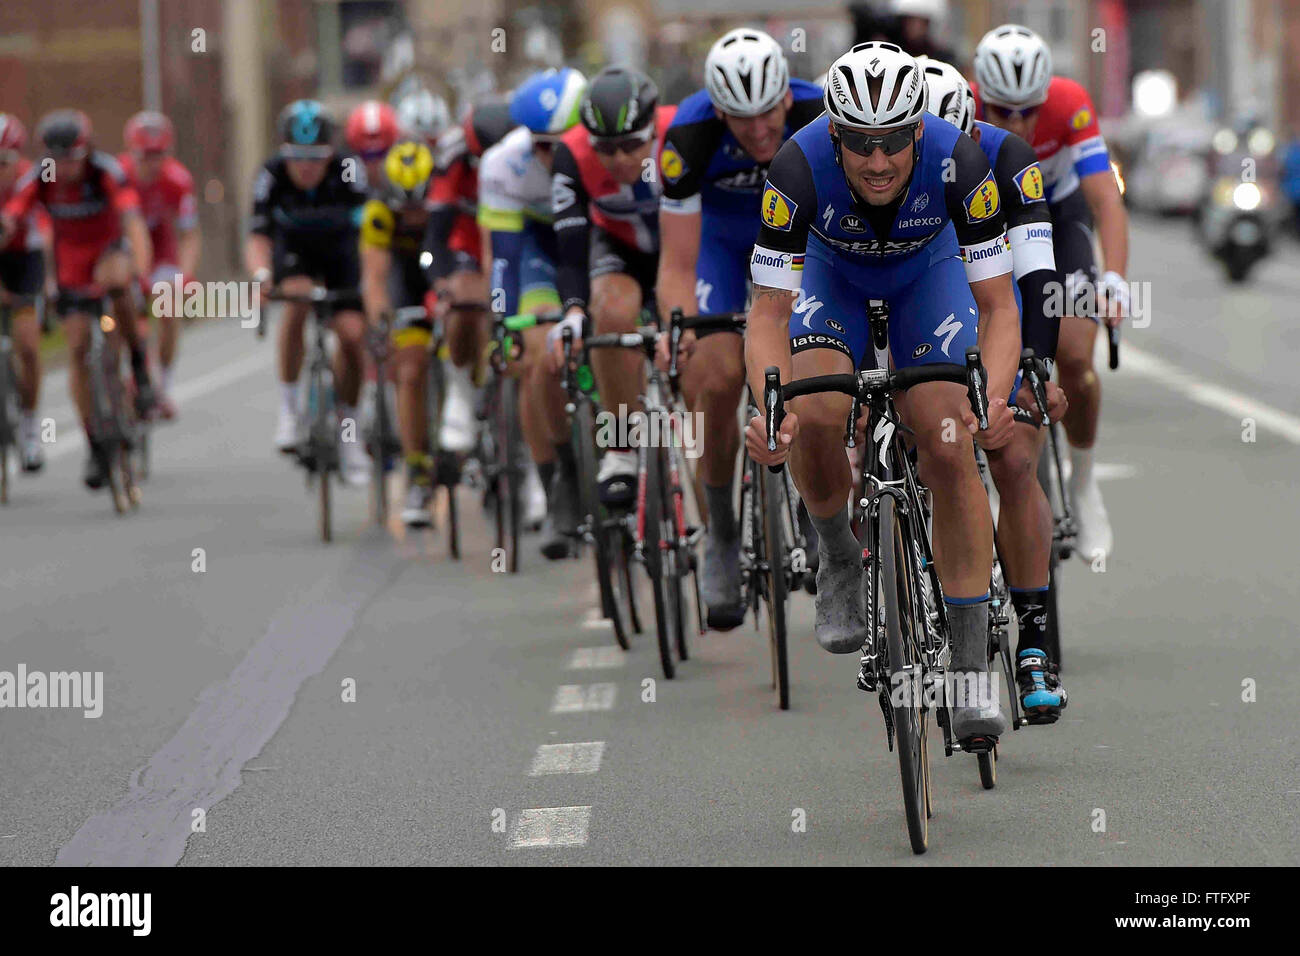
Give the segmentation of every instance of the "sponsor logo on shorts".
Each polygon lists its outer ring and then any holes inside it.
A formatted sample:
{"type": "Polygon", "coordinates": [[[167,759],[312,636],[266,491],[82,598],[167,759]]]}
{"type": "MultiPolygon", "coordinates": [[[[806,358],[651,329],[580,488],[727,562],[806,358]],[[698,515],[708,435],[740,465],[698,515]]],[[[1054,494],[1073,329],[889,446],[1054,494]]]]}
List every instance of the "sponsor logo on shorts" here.
{"type": "Polygon", "coordinates": [[[793,337],[790,341],[792,353],[814,348],[832,348],[852,357],[851,351],[846,343],[830,335],[811,333],[793,337]]]}
{"type": "Polygon", "coordinates": [[[944,218],[939,216],[915,218],[899,221],[896,228],[903,229],[938,226],[944,223],[944,218]]]}
{"type": "Polygon", "coordinates": [[[852,214],[847,214],[838,221],[841,229],[847,232],[854,233],[862,233],[866,231],[866,226],[860,218],[852,214]]]}
{"type": "Polygon", "coordinates": [[[1027,204],[1045,200],[1044,182],[1041,170],[1035,162],[1015,175],[1014,180],[1021,197],[1023,203],[1027,204]]]}
{"type": "Polygon", "coordinates": [[[845,334],[845,328],[834,319],[826,319],[826,325],[832,329],[842,334],[845,334]]]}
{"type": "Polygon", "coordinates": [[[1088,107],[1084,106],[1079,109],[1070,120],[1071,128],[1077,131],[1085,129],[1092,122],[1092,113],[1088,107]]]}
{"type": "Polygon", "coordinates": [[[993,217],[1000,210],[1000,198],[996,183],[990,171],[977,187],[967,195],[965,203],[968,221],[972,223],[976,223],[993,217]]]}
{"type": "Polygon", "coordinates": [[[794,215],[799,206],[776,187],[769,182],[764,192],[762,199],[762,220],[768,226],[779,231],[790,231],[794,215]]]}
{"type": "Polygon", "coordinates": [[[680,154],[672,146],[665,146],[660,159],[661,170],[666,180],[671,183],[675,183],[686,172],[687,168],[680,154]]]}
{"type": "Polygon", "coordinates": [[[931,351],[932,347],[931,343],[921,343],[913,352],[912,356],[913,360],[919,358],[931,351]]]}

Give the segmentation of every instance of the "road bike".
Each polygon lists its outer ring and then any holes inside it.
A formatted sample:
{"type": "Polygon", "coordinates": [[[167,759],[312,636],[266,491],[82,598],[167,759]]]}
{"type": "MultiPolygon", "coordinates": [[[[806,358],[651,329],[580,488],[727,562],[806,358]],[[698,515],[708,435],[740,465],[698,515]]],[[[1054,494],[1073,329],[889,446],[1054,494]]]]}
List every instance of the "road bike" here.
{"type": "Polygon", "coordinates": [[[927,519],[928,505],[903,441],[903,428],[891,394],[923,383],[945,381],[964,385],[980,426],[987,427],[987,400],[984,371],[977,346],[966,350],[966,365],[936,363],[891,371],[880,369],[812,377],[781,385],[776,367],[766,369],[763,399],[770,451],[774,451],[785,402],[800,396],[828,392],[842,393],[853,399],[846,425],[846,445],[854,441],[859,417],[865,409],[868,441],[856,503],[866,587],[866,637],[857,677],[858,688],[878,696],[890,751],[897,749],[908,833],[913,852],[924,853],[928,846],[928,820],[932,813],[932,792],[929,765],[929,728],[932,720],[941,728],[946,756],[958,751],[987,754],[998,744],[995,736],[978,735],[962,740],[953,740],[949,687],[950,634],[927,519]]]}

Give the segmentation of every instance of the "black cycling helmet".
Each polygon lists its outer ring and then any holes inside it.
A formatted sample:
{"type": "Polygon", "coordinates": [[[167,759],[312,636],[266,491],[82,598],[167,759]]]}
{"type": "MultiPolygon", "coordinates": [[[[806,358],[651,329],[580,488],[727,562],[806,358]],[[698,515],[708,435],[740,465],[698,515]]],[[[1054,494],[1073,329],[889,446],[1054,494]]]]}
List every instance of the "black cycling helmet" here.
{"type": "Polygon", "coordinates": [[[326,158],[333,152],[335,122],[320,102],[313,100],[297,100],[287,105],[280,114],[278,124],[282,144],[281,151],[290,158],[326,158]]]}
{"type": "Polygon", "coordinates": [[[74,109],[59,109],[45,115],[37,125],[36,138],[43,146],[48,156],[58,159],[69,159],[82,158],[89,153],[92,134],[91,122],[85,113],[74,109]]]}
{"type": "Polygon", "coordinates": [[[479,156],[506,136],[516,125],[510,115],[510,97],[500,98],[494,97],[475,104],[463,123],[468,148],[473,155],[479,156]]]}
{"type": "Polygon", "coordinates": [[[658,88],[650,78],[637,70],[618,66],[605,68],[593,78],[581,103],[579,111],[582,124],[594,137],[618,137],[641,131],[653,122],[658,101],[658,88]]]}

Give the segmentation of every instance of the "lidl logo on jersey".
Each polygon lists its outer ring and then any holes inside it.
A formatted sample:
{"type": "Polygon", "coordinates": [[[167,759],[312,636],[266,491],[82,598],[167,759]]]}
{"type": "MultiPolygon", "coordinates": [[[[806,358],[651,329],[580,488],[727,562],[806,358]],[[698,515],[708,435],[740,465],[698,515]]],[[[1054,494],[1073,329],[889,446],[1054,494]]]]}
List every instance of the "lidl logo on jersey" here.
{"type": "Polygon", "coordinates": [[[980,184],[967,195],[965,203],[969,222],[974,223],[988,219],[995,215],[1000,210],[1000,196],[991,171],[980,184]]]}
{"type": "Polygon", "coordinates": [[[1014,179],[1022,201],[1026,204],[1044,200],[1044,183],[1041,170],[1035,162],[1015,175],[1014,179]]]}
{"type": "Polygon", "coordinates": [[[1090,110],[1087,106],[1083,106],[1075,113],[1070,122],[1071,127],[1077,131],[1083,130],[1092,122],[1092,115],[1090,110]]]}
{"type": "Polygon", "coordinates": [[[662,173],[667,181],[674,183],[685,173],[686,169],[685,163],[679,153],[670,146],[666,146],[662,152],[660,161],[662,173]]]}
{"type": "Polygon", "coordinates": [[[768,226],[779,231],[790,231],[794,215],[797,209],[797,205],[778,189],[769,183],[764,191],[762,199],[762,221],[768,226]]]}

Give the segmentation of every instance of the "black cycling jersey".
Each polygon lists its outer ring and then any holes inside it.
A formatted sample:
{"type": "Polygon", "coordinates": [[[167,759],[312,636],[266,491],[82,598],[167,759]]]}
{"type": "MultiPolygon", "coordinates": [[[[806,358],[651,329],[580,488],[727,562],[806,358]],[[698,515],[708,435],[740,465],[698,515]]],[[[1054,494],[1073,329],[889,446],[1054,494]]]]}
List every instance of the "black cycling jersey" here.
{"type": "Polygon", "coordinates": [[[322,240],[354,238],[360,222],[362,208],[367,198],[367,186],[363,167],[358,163],[345,164],[342,155],[332,157],[323,180],[314,190],[299,190],[290,180],[284,158],[277,155],[268,160],[258,172],[253,191],[253,212],[249,227],[252,233],[290,240],[305,240],[314,244],[322,240]]]}

